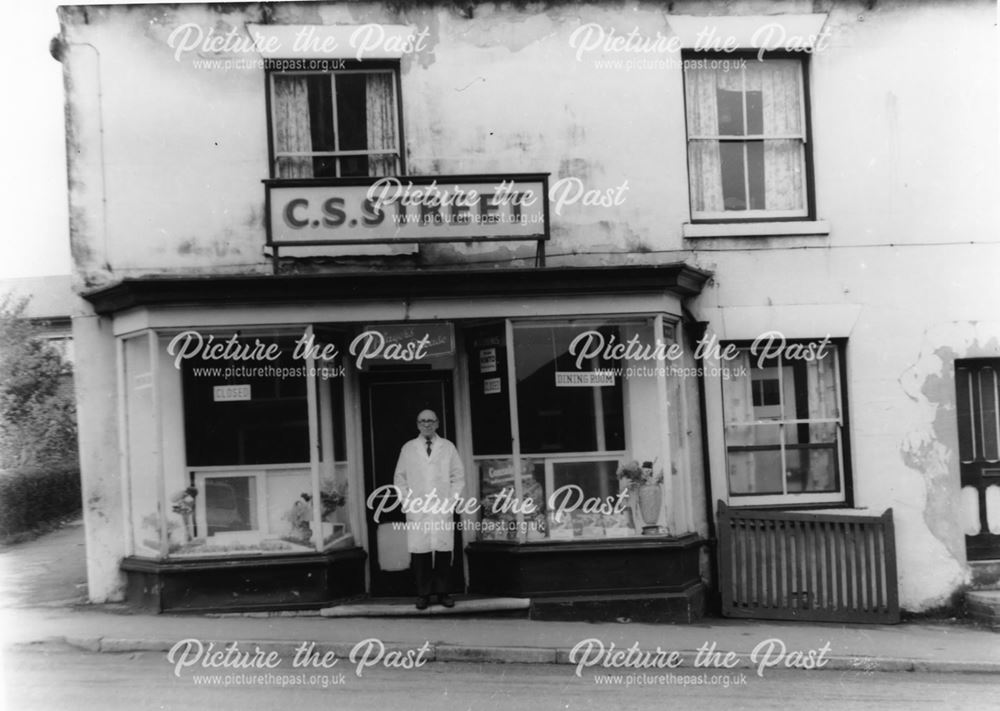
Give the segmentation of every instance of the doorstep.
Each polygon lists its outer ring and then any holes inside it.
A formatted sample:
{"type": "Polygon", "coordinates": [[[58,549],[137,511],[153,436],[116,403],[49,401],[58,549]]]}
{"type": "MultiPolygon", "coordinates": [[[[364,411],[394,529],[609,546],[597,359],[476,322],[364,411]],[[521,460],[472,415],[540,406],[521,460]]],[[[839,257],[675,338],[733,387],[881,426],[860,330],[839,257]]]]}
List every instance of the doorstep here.
{"type": "Polygon", "coordinates": [[[455,605],[451,609],[434,604],[423,610],[416,610],[414,598],[394,598],[342,604],[321,609],[319,614],[324,617],[338,618],[347,617],[422,617],[471,614],[480,615],[494,613],[515,613],[528,611],[531,605],[531,600],[526,598],[500,597],[470,598],[454,597],[455,605]]]}

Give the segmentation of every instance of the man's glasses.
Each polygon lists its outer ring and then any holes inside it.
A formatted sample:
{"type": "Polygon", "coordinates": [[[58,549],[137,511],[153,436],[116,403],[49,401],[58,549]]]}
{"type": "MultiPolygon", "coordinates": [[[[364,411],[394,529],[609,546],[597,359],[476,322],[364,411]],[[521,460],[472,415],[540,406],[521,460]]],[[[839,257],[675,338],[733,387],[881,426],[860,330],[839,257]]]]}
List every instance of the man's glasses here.
{"type": "Polygon", "coordinates": [[[433,424],[437,423],[437,419],[419,419],[421,420],[417,420],[418,424],[433,424]]]}

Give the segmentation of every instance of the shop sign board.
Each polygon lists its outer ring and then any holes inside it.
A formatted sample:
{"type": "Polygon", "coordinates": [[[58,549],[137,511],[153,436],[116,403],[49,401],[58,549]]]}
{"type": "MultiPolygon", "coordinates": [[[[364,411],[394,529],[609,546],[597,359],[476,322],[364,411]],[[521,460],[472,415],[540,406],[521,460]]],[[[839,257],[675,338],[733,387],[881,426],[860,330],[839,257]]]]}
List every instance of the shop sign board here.
{"type": "Polygon", "coordinates": [[[361,334],[353,340],[349,351],[356,357],[362,356],[364,364],[390,364],[399,365],[404,361],[410,363],[426,363],[439,359],[452,357],[455,352],[454,330],[451,323],[404,323],[400,324],[380,324],[364,326],[361,334]]]}
{"type": "Polygon", "coordinates": [[[265,181],[268,237],[271,247],[509,240],[546,240],[549,234],[547,174],[501,174],[465,176],[415,176],[265,181]]]}

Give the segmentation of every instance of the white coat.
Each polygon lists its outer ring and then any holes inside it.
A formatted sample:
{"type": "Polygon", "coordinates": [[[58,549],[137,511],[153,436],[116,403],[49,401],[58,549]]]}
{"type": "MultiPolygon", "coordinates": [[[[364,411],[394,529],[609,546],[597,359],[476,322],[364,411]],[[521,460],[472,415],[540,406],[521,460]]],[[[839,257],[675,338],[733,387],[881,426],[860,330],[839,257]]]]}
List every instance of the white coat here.
{"type": "MultiPolygon", "coordinates": [[[[439,510],[444,502],[454,503],[454,495],[460,494],[464,487],[464,469],[455,446],[448,440],[435,435],[432,441],[431,455],[427,455],[425,438],[421,436],[405,443],[401,449],[394,476],[394,482],[404,500],[422,496],[424,502],[431,501],[439,510]],[[432,491],[437,498],[430,498],[432,491]]],[[[407,512],[407,541],[409,553],[426,553],[434,551],[452,551],[454,547],[453,513],[437,513],[407,512]]]]}

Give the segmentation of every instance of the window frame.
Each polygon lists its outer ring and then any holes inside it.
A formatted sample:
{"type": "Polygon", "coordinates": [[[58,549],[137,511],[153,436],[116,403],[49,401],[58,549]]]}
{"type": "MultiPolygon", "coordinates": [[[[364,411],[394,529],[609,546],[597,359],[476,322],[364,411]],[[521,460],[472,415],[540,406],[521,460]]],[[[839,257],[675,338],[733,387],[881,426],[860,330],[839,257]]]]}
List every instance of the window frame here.
{"type": "MultiPolygon", "coordinates": [[[[276,125],[273,112],[275,107],[273,75],[329,75],[332,84],[333,76],[338,73],[345,74],[390,73],[393,81],[396,105],[395,119],[396,135],[396,152],[392,154],[385,150],[375,151],[324,151],[302,154],[317,157],[331,157],[337,159],[337,175],[334,179],[342,179],[340,158],[362,155],[397,155],[399,170],[397,175],[406,175],[406,147],[404,131],[400,62],[396,60],[327,60],[336,67],[324,69],[301,69],[285,70],[269,65],[265,67],[264,86],[266,113],[268,156],[268,178],[272,180],[286,180],[277,176],[276,166],[279,157],[275,150],[276,141],[275,137],[276,125]]],[[[334,121],[336,121],[336,94],[334,88],[333,93],[334,121]]],[[[329,180],[335,177],[317,178],[313,177],[304,180],[329,180]]],[[[334,130],[336,140],[339,146],[339,131],[334,130]]],[[[300,181],[304,178],[287,178],[287,180],[300,181]]],[[[299,155],[282,153],[281,155],[299,155]]],[[[307,60],[319,62],[324,60],[307,60]]]]}
{"type": "MultiPolygon", "coordinates": [[[[731,52],[707,52],[695,50],[682,50],[682,67],[681,74],[685,135],[684,139],[687,176],[688,206],[690,224],[724,224],[816,221],[816,206],[813,152],[811,146],[813,138],[811,119],[810,57],[808,53],[783,51],[764,51],[752,49],[742,49],[731,52]],[[692,205],[693,193],[691,189],[692,167],[690,157],[690,145],[692,140],[708,140],[712,137],[691,138],[687,101],[687,71],[684,65],[689,61],[735,60],[758,61],[758,57],[762,57],[763,61],[786,59],[799,63],[803,129],[802,144],[803,149],[805,209],[791,214],[787,211],[751,210],[696,213],[692,205]]],[[[749,139],[745,136],[719,136],[714,140],[745,142],[749,139]]],[[[759,140],[765,140],[763,134],[759,140]]]]}
{"type": "MultiPolygon", "coordinates": [[[[730,487],[729,457],[731,448],[727,441],[726,432],[728,426],[726,418],[725,390],[721,390],[723,457],[723,477],[726,489],[725,493],[728,505],[743,508],[794,509],[852,508],[854,504],[849,408],[847,380],[847,339],[829,337],[829,343],[836,353],[837,365],[835,370],[836,388],[839,398],[839,413],[836,442],[834,443],[840,488],[838,492],[786,492],[779,494],[732,494],[730,487]]],[[[778,426],[793,426],[828,421],[824,419],[793,418],[770,421],[766,423],[778,426]]],[[[744,352],[753,344],[753,340],[731,340],[720,343],[722,347],[732,345],[744,352]]],[[[816,343],[821,338],[788,338],[786,345],[816,343]]],[[[750,451],[754,446],[737,445],[732,448],[736,451],[750,451]]],[[[783,440],[777,446],[783,448],[789,447],[783,440]]]]}

